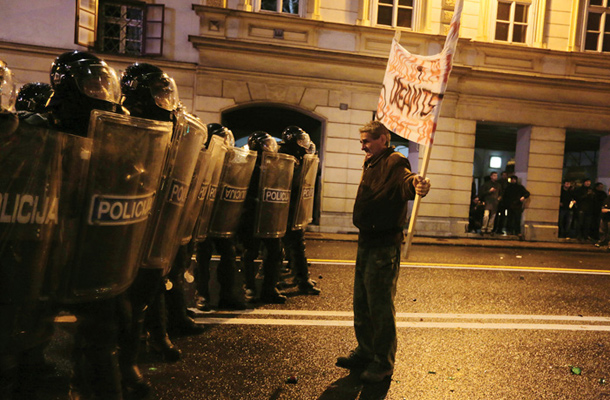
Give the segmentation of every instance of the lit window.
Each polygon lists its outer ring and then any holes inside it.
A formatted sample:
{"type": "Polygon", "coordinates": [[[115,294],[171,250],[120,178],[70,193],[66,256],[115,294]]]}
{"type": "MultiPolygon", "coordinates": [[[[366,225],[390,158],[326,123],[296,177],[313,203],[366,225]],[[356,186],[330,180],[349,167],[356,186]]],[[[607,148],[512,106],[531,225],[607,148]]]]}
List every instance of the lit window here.
{"type": "Polygon", "coordinates": [[[586,25],[584,36],[584,49],[587,50],[602,52],[606,52],[610,51],[610,22],[607,18],[610,12],[610,4],[609,0],[589,0],[587,9],[585,25],[586,25]]]}
{"type": "Polygon", "coordinates": [[[135,55],[162,55],[164,26],[164,4],[148,4],[136,1],[106,0],[100,1],[98,9],[97,0],[78,0],[75,36],[75,43],[85,46],[94,48],[101,52],[135,55]]]}
{"type": "Polygon", "coordinates": [[[528,27],[528,17],[530,6],[529,4],[515,1],[498,1],[495,29],[495,40],[513,43],[526,43],[528,27]]]}
{"type": "Polygon", "coordinates": [[[501,168],[502,164],[502,158],[498,156],[491,156],[490,158],[489,167],[494,169],[501,168]]]}
{"type": "Polygon", "coordinates": [[[269,11],[273,12],[300,15],[302,14],[304,0],[260,0],[258,10],[261,11],[269,11]]]}
{"type": "Polygon", "coordinates": [[[414,18],[417,0],[377,0],[376,9],[376,23],[379,25],[385,25],[395,27],[413,28],[414,24],[414,18]]]}

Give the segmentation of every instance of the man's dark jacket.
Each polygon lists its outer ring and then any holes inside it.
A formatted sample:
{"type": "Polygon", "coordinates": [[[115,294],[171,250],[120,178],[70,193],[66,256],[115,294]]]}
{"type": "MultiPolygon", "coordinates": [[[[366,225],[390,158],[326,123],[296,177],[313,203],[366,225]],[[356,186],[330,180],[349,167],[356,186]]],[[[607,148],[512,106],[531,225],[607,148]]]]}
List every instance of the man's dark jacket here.
{"type": "Polygon", "coordinates": [[[401,243],[403,226],[405,225],[407,216],[407,201],[415,198],[415,174],[411,172],[408,159],[400,153],[395,151],[393,147],[389,147],[380,154],[365,161],[363,173],[355,201],[353,213],[353,223],[360,230],[359,244],[368,247],[384,246],[401,243]]]}

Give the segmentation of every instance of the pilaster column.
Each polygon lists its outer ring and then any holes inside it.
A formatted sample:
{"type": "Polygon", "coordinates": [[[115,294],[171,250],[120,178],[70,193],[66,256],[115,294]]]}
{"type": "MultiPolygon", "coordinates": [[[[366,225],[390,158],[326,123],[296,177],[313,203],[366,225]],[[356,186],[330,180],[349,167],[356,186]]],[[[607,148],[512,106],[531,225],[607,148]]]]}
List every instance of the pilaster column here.
{"type": "Polygon", "coordinates": [[[519,177],[521,182],[531,194],[525,205],[523,216],[524,222],[524,235],[526,240],[539,241],[553,241],[557,240],[558,230],[557,224],[558,216],[559,200],[563,170],[563,166],[565,139],[565,129],[535,126],[530,126],[519,130],[517,138],[517,145],[515,159],[515,174],[519,177]]]}

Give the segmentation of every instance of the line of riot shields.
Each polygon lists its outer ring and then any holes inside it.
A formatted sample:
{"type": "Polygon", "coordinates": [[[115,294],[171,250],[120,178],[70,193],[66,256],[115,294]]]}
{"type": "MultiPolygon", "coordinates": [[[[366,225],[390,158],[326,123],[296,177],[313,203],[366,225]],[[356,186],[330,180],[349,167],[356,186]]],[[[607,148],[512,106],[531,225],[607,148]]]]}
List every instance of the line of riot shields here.
{"type": "MultiPolygon", "coordinates": [[[[54,318],[50,304],[75,303],[111,297],[123,292],[131,285],[139,268],[161,268],[167,275],[180,246],[191,241],[200,242],[209,237],[230,237],[236,233],[257,155],[255,151],[230,146],[217,136],[212,137],[207,148],[203,145],[207,137],[206,126],[197,118],[187,113],[180,115],[176,124],[94,110],[91,115],[88,136],[82,137],[22,122],[17,126],[0,132],[0,331],[0,354],[13,354],[35,343],[46,323],[54,318]]],[[[303,229],[312,219],[315,182],[319,160],[314,154],[305,155],[298,176],[293,176],[295,159],[287,154],[263,153],[254,235],[258,237],[282,237],[288,229],[303,229]],[[291,195],[297,190],[297,207],[289,213],[291,195]]]]}

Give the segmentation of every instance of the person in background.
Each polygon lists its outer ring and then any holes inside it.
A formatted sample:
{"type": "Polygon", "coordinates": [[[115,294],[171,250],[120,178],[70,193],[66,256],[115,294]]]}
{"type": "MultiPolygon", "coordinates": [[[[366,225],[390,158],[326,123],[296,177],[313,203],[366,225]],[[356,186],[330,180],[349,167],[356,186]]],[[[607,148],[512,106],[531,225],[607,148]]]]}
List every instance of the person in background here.
{"type": "Polygon", "coordinates": [[[560,196],[560,203],[558,227],[559,232],[558,234],[559,238],[568,238],[572,227],[573,215],[573,209],[575,202],[573,195],[571,184],[570,180],[563,180],[560,196]]]}
{"type": "Polygon", "coordinates": [[[491,172],[488,180],[481,187],[479,191],[479,195],[485,207],[485,208],[481,230],[481,234],[493,233],[494,224],[501,195],[501,186],[498,180],[498,176],[497,172],[491,172]]]}
{"type": "Polygon", "coordinates": [[[596,205],[595,194],[591,185],[591,179],[587,178],[583,181],[582,185],[574,190],[574,197],[576,201],[576,216],[575,227],[577,239],[582,242],[589,240],[592,240],[591,235],[591,225],[593,222],[593,215],[596,205]]]}
{"type": "Polygon", "coordinates": [[[610,250],[610,244],[609,246],[610,236],[610,190],[609,188],[608,193],[601,206],[600,211],[601,215],[600,222],[599,235],[599,239],[595,246],[600,247],[608,245],[608,250],[610,250]]]}
{"type": "Polygon", "coordinates": [[[503,194],[503,198],[507,211],[507,235],[517,235],[521,236],[521,219],[525,200],[530,197],[530,192],[522,185],[518,181],[518,177],[513,175],[509,178],[509,182],[503,194]]]}

